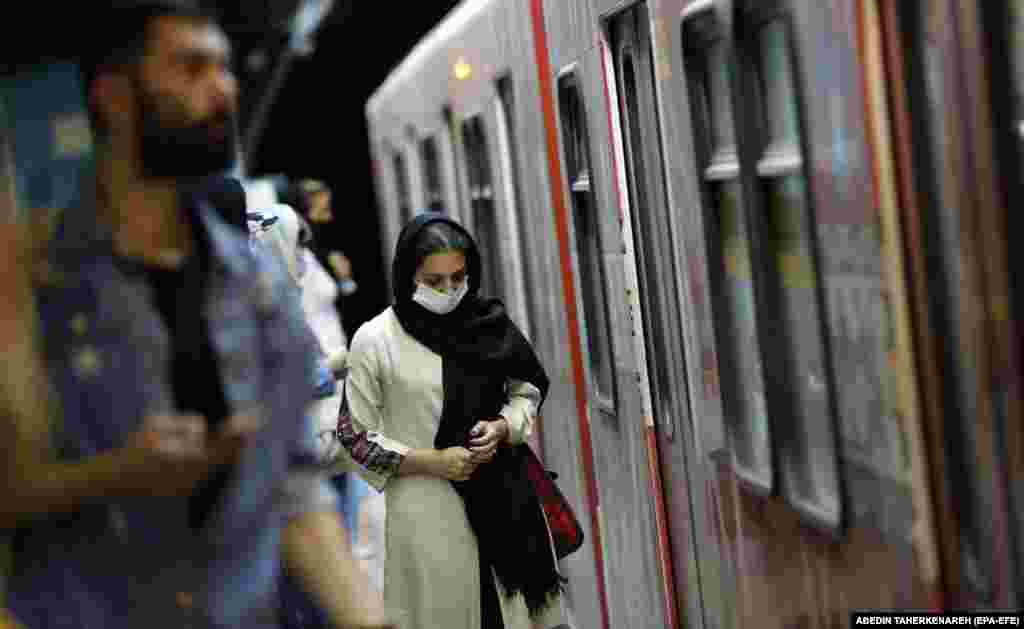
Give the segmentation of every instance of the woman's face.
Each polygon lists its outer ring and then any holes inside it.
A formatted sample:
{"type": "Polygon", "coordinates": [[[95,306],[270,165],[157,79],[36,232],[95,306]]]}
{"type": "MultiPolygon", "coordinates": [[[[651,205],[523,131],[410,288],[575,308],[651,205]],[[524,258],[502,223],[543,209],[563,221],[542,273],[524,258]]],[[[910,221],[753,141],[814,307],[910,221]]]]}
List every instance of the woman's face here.
{"type": "Polygon", "coordinates": [[[414,281],[425,285],[435,290],[446,293],[456,290],[465,282],[467,276],[465,255],[460,251],[444,251],[428,255],[421,264],[415,274],[414,281]]]}
{"type": "Polygon", "coordinates": [[[323,190],[309,195],[308,199],[310,207],[308,217],[311,222],[318,224],[325,224],[330,223],[333,219],[333,214],[331,206],[331,193],[323,190]]]}

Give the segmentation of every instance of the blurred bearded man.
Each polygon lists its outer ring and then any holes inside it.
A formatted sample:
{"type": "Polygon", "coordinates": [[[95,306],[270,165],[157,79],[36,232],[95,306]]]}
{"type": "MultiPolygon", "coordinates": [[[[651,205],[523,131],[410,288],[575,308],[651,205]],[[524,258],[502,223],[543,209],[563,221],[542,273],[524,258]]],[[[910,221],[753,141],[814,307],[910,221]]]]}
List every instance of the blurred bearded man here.
{"type": "Polygon", "coordinates": [[[79,206],[62,211],[46,251],[47,281],[18,294],[19,280],[6,264],[2,286],[29,306],[0,319],[0,341],[6,342],[8,366],[0,377],[1,422],[10,451],[1,501],[4,527],[16,530],[6,606],[27,629],[73,626],[82,629],[250,629],[276,626],[276,585],[281,555],[340,627],[388,627],[381,606],[358,575],[336,507],[337,498],[305,450],[303,411],[314,395],[315,343],[295,299],[289,299],[283,268],[251,251],[244,234],[228,227],[214,207],[183,192],[194,180],[227,170],[233,159],[238,86],[231,72],[229,41],[213,19],[189,2],[133,2],[97,16],[96,53],[84,60],[83,71],[97,150],[95,179],[82,193],[79,206]]]}

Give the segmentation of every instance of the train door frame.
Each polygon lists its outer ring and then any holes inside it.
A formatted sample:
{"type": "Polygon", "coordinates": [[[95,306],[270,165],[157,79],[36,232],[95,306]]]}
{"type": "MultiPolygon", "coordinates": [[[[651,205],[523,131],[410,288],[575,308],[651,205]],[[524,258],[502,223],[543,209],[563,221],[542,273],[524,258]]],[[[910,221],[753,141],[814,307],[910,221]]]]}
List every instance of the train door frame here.
{"type": "Polygon", "coordinates": [[[511,84],[511,76],[505,73],[495,83],[495,93],[490,115],[495,132],[492,152],[495,159],[495,186],[499,191],[496,195],[496,208],[505,236],[502,240],[506,246],[505,253],[504,291],[510,311],[526,337],[532,340],[534,323],[530,313],[527,273],[523,252],[523,236],[528,233],[523,229],[523,212],[520,206],[521,198],[520,182],[518,177],[517,152],[513,102],[506,102],[507,97],[501,88],[504,80],[511,84]]]}
{"type": "Polygon", "coordinates": [[[934,611],[943,610],[945,597],[940,557],[941,551],[937,517],[941,517],[934,498],[931,473],[933,456],[928,447],[925,422],[927,401],[918,385],[922,376],[916,362],[911,286],[907,283],[908,265],[904,254],[908,249],[908,234],[901,220],[900,183],[896,152],[897,138],[895,132],[898,122],[889,100],[887,77],[897,78],[888,72],[881,9],[877,0],[864,0],[858,3],[858,31],[865,110],[864,120],[873,171],[874,202],[878,210],[887,297],[890,307],[893,338],[893,358],[897,363],[896,403],[903,418],[903,429],[906,434],[914,510],[919,523],[912,541],[922,579],[929,588],[930,608],[934,611]]]}
{"type": "Polygon", "coordinates": [[[907,174],[900,181],[900,198],[908,234],[909,281],[914,290],[914,318],[922,393],[925,400],[938,528],[942,543],[943,574],[949,607],[1017,605],[1021,597],[1019,541],[1013,535],[1013,506],[1008,489],[1010,470],[1003,458],[1008,441],[1019,461],[1021,429],[1008,419],[1021,416],[1021,379],[1016,324],[1011,317],[1011,282],[1005,230],[1008,213],[995,160],[996,144],[992,136],[992,95],[988,58],[990,54],[978,5],[941,0],[929,4],[933,43],[929,55],[918,20],[908,12],[921,8],[920,2],[881,6],[888,70],[897,79],[889,83],[896,135],[894,149],[900,172],[907,174]],[[957,508],[968,490],[972,497],[983,490],[982,504],[973,503],[974,525],[986,531],[969,530],[957,508]],[[949,279],[931,252],[947,250],[961,277],[949,279]],[[942,366],[942,359],[956,354],[972,359],[974,367],[942,366]],[[926,208],[946,208],[951,218],[928,221],[926,208]],[[962,290],[965,277],[972,300],[946,293],[953,285],[962,290]],[[956,396],[956,374],[962,374],[965,391],[951,404],[945,393],[956,396]],[[934,124],[942,124],[942,150],[938,153],[930,143],[937,134],[934,124]],[[976,558],[967,556],[963,540],[984,548],[976,558]],[[962,402],[972,404],[970,423],[957,410],[962,402]],[[969,469],[972,488],[965,491],[962,467],[969,469]],[[937,104],[933,111],[917,100],[930,97],[937,104]],[[947,338],[961,344],[959,353],[948,350],[947,338]],[[941,309],[959,311],[960,320],[947,321],[948,313],[941,309]],[[971,425],[970,439],[953,437],[971,425]],[[1016,556],[999,551],[1017,545],[1016,556]],[[953,325],[962,329],[961,337],[951,336],[953,325]],[[992,469],[978,469],[980,461],[988,461],[992,469]],[[965,393],[974,396],[973,402],[960,399],[965,393]],[[971,213],[956,208],[975,208],[971,213]]]}
{"type": "Polygon", "coordinates": [[[697,541],[706,541],[706,506],[694,496],[694,488],[702,487],[700,467],[693,458],[697,450],[693,425],[687,361],[690,357],[679,289],[680,260],[671,235],[675,233],[668,190],[654,54],[654,35],[647,4],[642,2],[604,16],[602,51],[605,64],[605,88],[615,161],[630,284],[636,290],[630,304],[635,320],[638,367],[647,376],[642,378],[652,480],[650,489],[656,510],[662,579],[667,605],[666,613],[676,627],[682,620],[683,607],[692,626],[704,627],[709,613],[705,606],[697,548],[713,548],[697,541]]]}

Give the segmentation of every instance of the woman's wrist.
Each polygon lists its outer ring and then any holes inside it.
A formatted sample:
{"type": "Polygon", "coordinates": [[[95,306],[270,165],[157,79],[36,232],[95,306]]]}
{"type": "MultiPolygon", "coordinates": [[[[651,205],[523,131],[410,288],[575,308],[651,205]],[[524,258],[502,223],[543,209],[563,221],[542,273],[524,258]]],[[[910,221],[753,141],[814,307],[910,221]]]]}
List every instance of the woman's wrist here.
{"type": "Polygon", "coordinates": [[[440,464],[440,451],[435,449],[412,449],[405,456],[399,471],[400,475],[416,475],[439,476],[437,471],[440,464]]]}

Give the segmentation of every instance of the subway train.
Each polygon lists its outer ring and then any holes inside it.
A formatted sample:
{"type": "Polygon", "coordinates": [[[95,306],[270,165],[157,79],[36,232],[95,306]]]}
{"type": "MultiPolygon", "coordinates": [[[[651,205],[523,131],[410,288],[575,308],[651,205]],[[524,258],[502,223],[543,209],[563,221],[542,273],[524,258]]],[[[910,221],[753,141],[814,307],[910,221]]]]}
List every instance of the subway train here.
{"type": "Polygon", "coordinates": [[[1024,183],[1024,3],[1019,0],[466,0],[423,38],[366,103],[386,260],[404,223],[422,209],[449,213],[471,229],[486,256],[484,291],[502,297],[548,367],[553,383],[532,445],[550,466],[584,526],[587,544],[562,562],[573,628],[721,629],[845,627],[853,610],[1019,610],[1024,598],[1024,456],[1022,292],[1013,269],[1022,261],[1011,241],[1023,218],[1012,209],[1024,183]]]}

